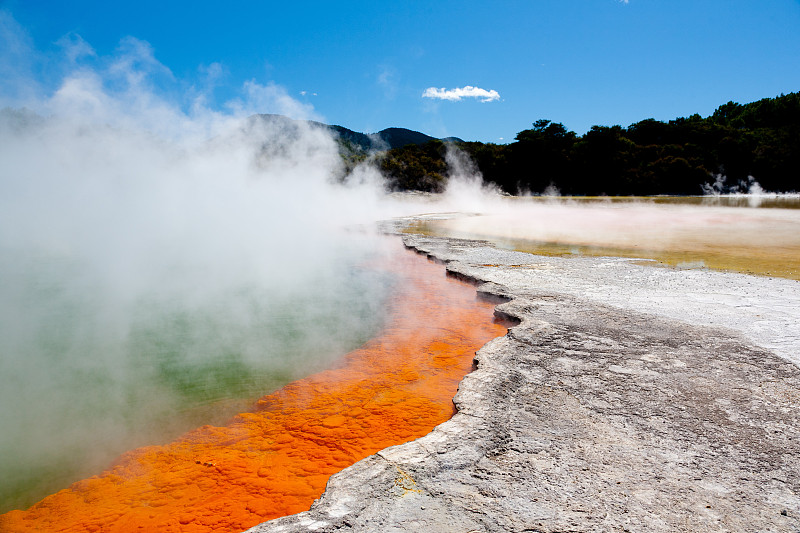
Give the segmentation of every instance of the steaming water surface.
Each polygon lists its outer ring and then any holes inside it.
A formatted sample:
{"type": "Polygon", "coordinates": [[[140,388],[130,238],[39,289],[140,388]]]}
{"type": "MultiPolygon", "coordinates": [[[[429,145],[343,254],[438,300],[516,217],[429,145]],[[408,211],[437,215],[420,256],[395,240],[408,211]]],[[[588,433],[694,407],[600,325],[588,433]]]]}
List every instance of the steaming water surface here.
{"type": "Polygon", "coordinates": [[[79,482],[48,497],[26,511],[16,511],[0,516],[0,530],[21,531],[53,530],[83,532],[89,529],[124,531],[135,529],[170,532],[241,531],[264,520],[305,510],[322,493],[330,475],[379,450],[423,436],[453,415],[452,399],[463,376],[472,368],[475,351],[488,340],[507,331],[503,325],[492,321],[493,304],[476,298],[474,287],[445,276],[442,267],[402,248],[394,239],[394,253],[379,263],[399,281],[386,302],[387,320],[379,335],[338,361],[334,367],[292,383],[265,397],[221,427],[204,425],[170,443],[131,450],[100,475],[79,482]]]}
{"type": "Polygon", "coordinates": [[[65,258],[3,253],[0,263],[0,299],[3,303],[2,337],[12,342],[4,343],[0,395],[0,511],[24,507],[69,482],[96,472],[122,451],[137,446],[165,441],[201,424],[222,422],[258,397],[287,382],[329,365],[335,358],[368,340],[381,325],[381,302],[391,280],[345,257],[308,279],[304,286],[286,291],[257,285],[235,285],[193,302],[156,290],[142,293],[120,317],[109,316],[106,290],[81,274],[84,266],[65,258]]]}
{"type": "Polygon", "coordinates": [[[796,195],[763,197],[742,195],[729,197],[651,198],[517,198],[508,200],[485,216],[463,217],[425,222],[417,225],[413,230],[431,234],[491,240],[501,247],[545,255],[581,255],[630,257],[656,260],[656,264],[684,268],[708,268],[796,279],[800,279],[800,198],[796,195]]]}

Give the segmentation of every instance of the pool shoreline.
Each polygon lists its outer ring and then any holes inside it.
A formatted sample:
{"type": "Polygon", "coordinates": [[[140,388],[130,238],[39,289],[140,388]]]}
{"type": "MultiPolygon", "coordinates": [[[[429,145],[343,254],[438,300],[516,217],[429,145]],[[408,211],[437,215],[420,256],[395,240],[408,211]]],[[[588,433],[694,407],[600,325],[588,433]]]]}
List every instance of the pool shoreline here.
{"type": "Polygon", "coordinates": [[[404,244],[444,264],[446,272],[478,282],[478,292],[510,300],[496,307],[499,313],[517,318],[521,323],[477,352],[478,369],[463,380],[454,401],[460,412],[428,435],[410,443],[383,450],[332,477],[322,498],[307,512],[262,524],[250,532],[463,530],[468,531],[562,530],[589,531],[641,528],[651,531],[788,530],[800,528],[800,413],[799,339],[790,329],[800,311],[800,284],[794,281],[699,270],[650,269],[618,257],[547,258],[498,249],[484,241],[405,235],[404,244]]]}

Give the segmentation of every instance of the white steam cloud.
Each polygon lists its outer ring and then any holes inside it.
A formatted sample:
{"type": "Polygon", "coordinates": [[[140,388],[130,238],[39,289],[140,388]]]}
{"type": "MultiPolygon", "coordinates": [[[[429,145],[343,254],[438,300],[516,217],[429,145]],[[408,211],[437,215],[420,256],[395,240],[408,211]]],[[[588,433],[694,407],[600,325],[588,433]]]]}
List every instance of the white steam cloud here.
{"type": "Polygon", "coordinates": [[[429,87],[423,92],[422,97],[425,98],[437,99],[457,102],[465,98],[476,98],[481,100],[481,102],[492,102],[500,99],[499,93],[494,90],[488,90],[468,85],[464,87],[460,88],[447,89],[443,88],[429,87]]]}
{"type": "Polygon", "coordinates": [[[499,189],[491,184],[484,183],[482,175],[474,161],[464,152],[451,143],[447,143],[445,157],[448,170],[448,179],[446,188],[443,195],[443,201],[456,206],[458,211],[465,211],[476,213],[496,210],[501,208],[499,201],[501,197],[499,189]]]}
{"type": "MultiPolygon", "coordinates": [[[[256,397],[282,381],[310,372],[364,341],[378,325],[387,281],[361,265],[381,249],[380,241],[351,227],[378,219],[378,188],[368,169],[359,170],[361,185],[347,187],[333,183],[343,170],[336,142],[325,129],[304,121],[253,113],[269,113],[316,119],[313,108],[293,99],[277,84],[244,83],[240,96],[216,110],[205,105],[207,92],[180,80],[155,57],[149,43],[128,37],[113,56],[101,57],[77,34],[60,39],[60,57],[44,60],[10,14],[0,11],[0,173],[0,472],[0,512],[26,505],[62,484],[23,493],[42,480],[88,475],[128,447],[166,438],[156,424],[187,430],[174,416],[240,394],[256,397]],[[33,75],[44,63],[58,65],[47,77],[33,75]]],[[[222,67],[212,63],[208,78],[219,76],[222,67]]]]}
{"type": "MultiPolygon", "coordinates": [[[[0,512],[32,503],[74,476],[90,475],[125,448],[168,438],[154,423],[182,430],[174,415],[230,399],[229,394],[259,396],[284,381],[311,372],[367,339],[378,328],[389,279],[362,266],[383,249],[383,241],[363,229],[382,219],[418,211],[419,205],[387,199],[379,173],[369,164],[359,165],[341,185],[344,169],[336,141],[327,129],[302,119],[321,120],[312,106],[294,99],[279,84],[246,81],[237,97],[216,108],[208,104],[225,67],[215,62],[198,68],[200,82],[182,80],[157,59],[150,44],[132,37],[124,38],[113,55],[103,56],[75,33],[58,40],[58,58],[36,50],[26,33],[8,12],[0,10],[0,201],[0,481],[0,512]],[[53,485],[34,486],[41,480],[53,480],[53,485]]],[[[454,171],[442,208],[455,211],[469,192],[483,192],[462,155],[448,156],[454,171]]],[[[462,91],[491,99],[497,93],[466,87],[462,91]]]]}

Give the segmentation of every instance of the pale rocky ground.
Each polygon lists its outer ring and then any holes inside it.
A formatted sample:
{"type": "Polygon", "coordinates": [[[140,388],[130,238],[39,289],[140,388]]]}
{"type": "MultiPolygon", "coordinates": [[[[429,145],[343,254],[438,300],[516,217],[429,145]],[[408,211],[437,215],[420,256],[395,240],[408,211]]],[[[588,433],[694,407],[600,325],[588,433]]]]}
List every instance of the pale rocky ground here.
{"type": "Polygon", "coordinates": [[[310,531],[421,532],[749,531],[800,532],[800,315],[800,282],[697,270],[654,268],[615,258],[556,258],[499,250],[481,241],[405,236],[406,245],[446,264],[447,272],[476,283],[479,295],[506,300],[497,307],[497,314],[521,321],[506,336],[490,342],[476,354],[477,369],[464,379],[454,400],[459,412],[424,438],[379,452],[332,477],[325,493],[308,512],[267,522],[249,531],[261,533],[310,531]]]}

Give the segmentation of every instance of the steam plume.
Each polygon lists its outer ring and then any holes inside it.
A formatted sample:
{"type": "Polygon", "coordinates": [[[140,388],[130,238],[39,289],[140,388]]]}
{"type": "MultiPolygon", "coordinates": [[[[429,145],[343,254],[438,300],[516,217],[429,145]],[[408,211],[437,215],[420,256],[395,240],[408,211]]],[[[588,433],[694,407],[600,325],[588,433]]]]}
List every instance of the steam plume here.
{"type": "MultiPolygon", "coordinates": [[[[40,480],[89,474],[126,448],[185,429],[179,419],[238,397],[256,397],[284,381],[310,372],[366,339],[377,326],[387,282],[362,266],[381,246],[367,234],[346,229],[377,217],[374,179],[346,188],[331,184],[341,165],[336,144],[326,131],[305,121],[270,121],[254,111],[315,119],[313,109],[290,98],[281,86],[247,81],[238,97],[218,109],[208,108],[203,90],[178,91],[184,84],[155,58],[151,45],[131,37],[123,40],[115,57],[100,57],[78,35],[64,37],[56,84],[32,75],[42,58],[8,12],[0,12],[2,88],[0,118],[0,336],[3,348],[0,371],[0,499],[6,507],[27,505],[40,480]]],[[[39,492],[61,487],[39,486],[39,492]]]]}

